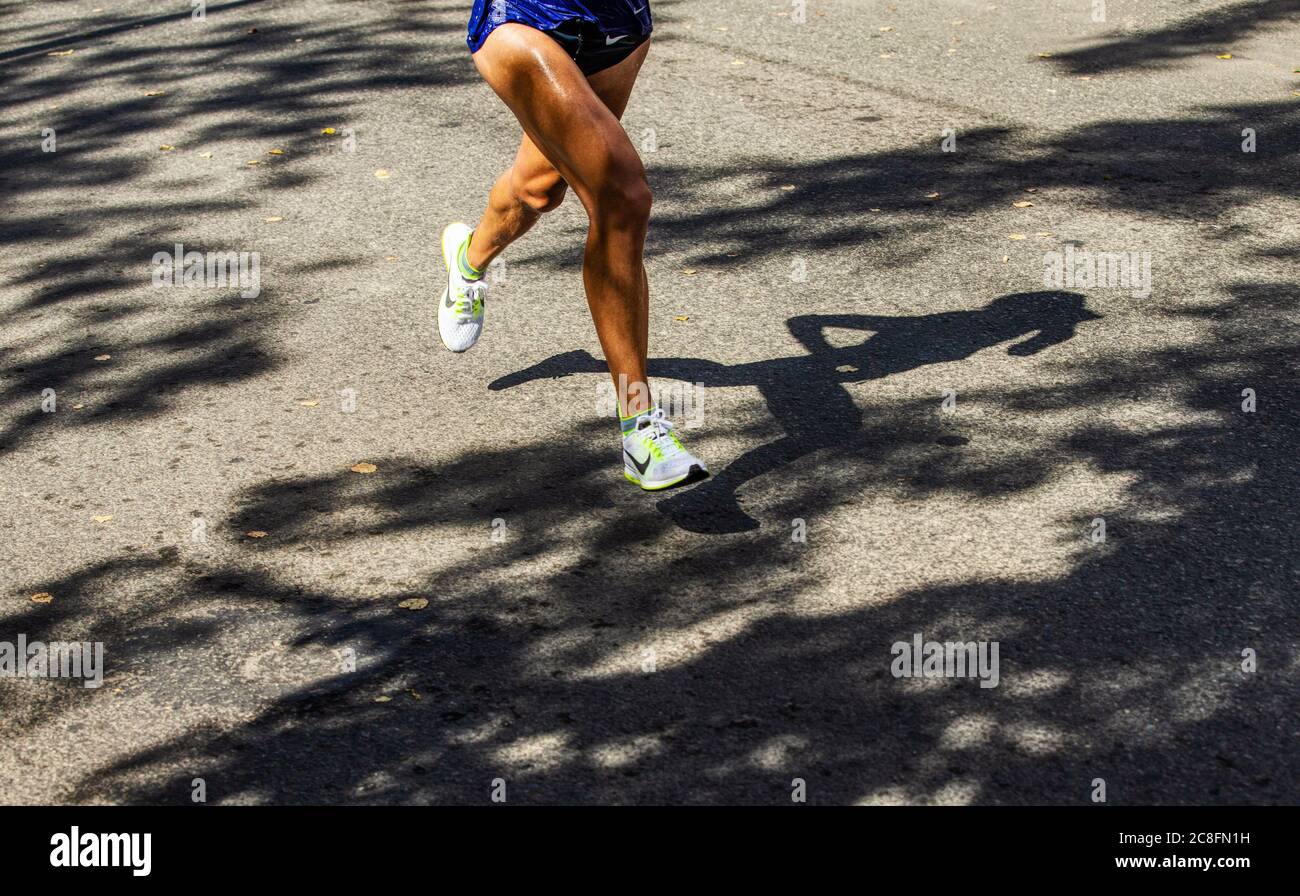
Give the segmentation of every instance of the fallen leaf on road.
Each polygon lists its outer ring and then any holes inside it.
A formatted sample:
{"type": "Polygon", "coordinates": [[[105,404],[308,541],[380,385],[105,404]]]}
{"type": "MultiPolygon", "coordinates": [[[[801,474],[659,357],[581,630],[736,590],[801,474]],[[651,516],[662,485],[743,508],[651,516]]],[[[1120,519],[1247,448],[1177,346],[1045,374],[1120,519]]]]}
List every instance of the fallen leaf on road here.
{"type": "Polygon", "coordinates": [[[326,127],[319,132],[323,135],[332,135],[337,133],[336,129],[332,127],[326,127]]]}
{"type": "Polygon", "coordinates": [[[428,606],[429,601],[424,598],[409,598],[399,602],[398,607],[409,610],[420,610],[428,606]]]}
{"type": "Polygon", "coordinates": [[[32,595],[30,599],[32,603],[45,604],[50,603],[53,599],[52,593],[44,592],[40,592],[32,595]]]}
{"type": "Polygon", "coordinates": [[[148,91],[144,93],[144,96],[149,97],[154,97],[161,96],[165,95],[167,91],[161,90],[154,91],[148,91]]]}
{"type": "Polygon", "coordinates": [[[390,177],[390,172],[386,169],[379,169],[374,172],[374,175],[376,178],[385,179],[390,177]]]}
{"type": "Polygon", "coordinates": [[[261,163],[260,160],[249,160],[247,163],[248,165],[253,166],[259,165],[261,163]]]}
{"type": "Polygon", "coordinates": [[[171,151],[175,149],[174,145],[167,144],[163,144],[159,146],[159,151],[171,151]]]}
{"type": "Polygon", "coordinates": [[[113,516],[105,514],[106,515],[97,515],[92,518],[95,523],[104,523],[109,522],[113,520],[113,516]]]}
{"type": "Polygon", "coordinates": [[[318,400],[300,400],[298,403],[302,406],[310,408],[318,406],[319,402],[318,400]]]}
{"type": "Polygon", "coordinates": [[[104,354],[93,357],[95,361],[102,362],[110,360],[112,356],[108,354],[104,354]]]}
{"type": "Polygon", "coordinates": [[[891,26],[883,26],[878,29],[881,32],[891,32],[895,29],[891,26]]]}
{"type": "Polygon", "coordinates": [[[925,195],[927,199],[936,199],[940,198],[940,193],[936,192],[933,192],[925,195]]]}
{"type": "Polygon", "coordinates": [[[371,474],[377,471],[376,465],[368,462],[360,462],[349,468],[353,472],[361,474],[371,474]]]}
{"type": "Polygon", "coordinates": [[[284,151],[282,149],[274,148],[267,151],[267,154],[276,155],[283,155],[284,151]]]}
{"type": "Polygon", "coordinates": [[[738,59],[733,59],[731,63],[734,66],[741,66],[745,65],[745,61],[738,59]]]}
{"type": "Polygon", "coordinates": [[[1031,187],[1024,188],[1024,192],[1031,193],[1037,193],[1037,188],[1031,187]]]}
{"type": "Polygon", "coordinates": [[[268,533],[266,531],[258,530],[252,530],[245,533],[247,537],[258,539],[266,537],[268,533]]]}
{"type": "Polygon", "coordinates": [[[387,695],[382,695],[374,698],[374,702],[381,703],[391,702],[392,697],[387,695]]]}
{"type": "Polygon", "coordinates": [[[1230,53],[1226,53],[1224,54],[1220,54],[1215,57],[1223,60],[1232,59],[1234,56],[1230,53]]]}
{"type": "Polygon", "coordinates": [[[1014,233],[1007,236],[1011,240],[1023,240],[1027,239],[1025,234],[1014,233]]]}
{"type": "Polygon", "coordinates": [[[69,50],[57,51],[52,51],[47,54],[48,56],[57,57],[69,56],[75,53],[75,49],[67,49],[69,50]]]}
{"type": "Polygon", "coordinates": [[[1009,256],[1005,255],[1003,256],[1002,257],[1002,262],[1005,263],[1009,261],[1009,256]]]}
{"type": "Polygon", "coordinates": [[[784,191],[792,191],[796,189],[796,185],[792,184],[781,185],[780,189],[784,191]]]}
{"type": "Polygon", "coordinates": [[[200,154],[201,158],[212,158],[213,153],[211,151],[208,151],[200,154]]]}
{"type": "Polygon", "coordinates": [[[676,321],[680,321],[684,322],[689,320],[689,316],[685,315],[678,315],[673,318],[676,321]]]}
{"type": "Polygon", "coordinates": [[[279,216],[272,216],[264,219],[264,223],[276,223],[281,222],[285,219],[279,216]]]}
{"type": "Polygon", "coordinates": [[[1050,58],[1053,54],[1049,52],[1041,52],[1036,54],[1040,58],[1050,58]]]}
{"type": "Polygon", "coordinates": [[[1033,207],[1033,203],[1029,201],[1017,201],[1013,203],[1013,207],[1020,208],[1026,208],[1033,207]]]}
{"type": "Polygon", "coordinates": [[[687,268],[683,270],[683,273],[687,275],[693,275],[697,273],[696,269],[687,268]]]}

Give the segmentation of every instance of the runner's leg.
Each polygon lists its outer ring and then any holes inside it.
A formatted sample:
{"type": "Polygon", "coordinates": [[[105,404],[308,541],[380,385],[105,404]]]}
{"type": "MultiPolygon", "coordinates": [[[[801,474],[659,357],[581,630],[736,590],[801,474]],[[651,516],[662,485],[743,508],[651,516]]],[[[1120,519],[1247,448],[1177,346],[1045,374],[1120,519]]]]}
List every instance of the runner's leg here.
{"type": "MultiPolygon", "coordinates": [[[[648,337],[648,289],[642,258],[651,200],[641,161],[618,120],[648,46],[643,45],[628,59],[587,79],[558,43],[535,29],[510,22],[495,29],[473,58],[481,74],[517,117],[530,143],[576,193],[588,213],[590,224],[584,260],[584,278],[589,306],[619,397],[620,412],[625,416],[649,406],[649,389],[644,372],[648,337]],[[607,105],[596,90],[612,100],[607,105]]],[[[513,194],[515,183],[526,184],[539,173],[531,158],[524,158],[525,170],[508,185],[513,194]]],[[[478,256],[469,259],[475,266],[489,256],[480,248],[478,256]]],[[[524,203],[536,214],[536,206],[524,203]]]]}
{"type": "MultiPolygon", "coordinates": [[[[557,170],[525,134],[512,166],[499,177],[491,190],[488,203],[467,252],[468,262],[481,271],[509,245],[529,230],[542,214],[559,207],[567,191],[567,185],[557,170]]],[[[619,64],[588,77],[592,89],[617,118],[621,119],[648,47],[648,42],[619,64]]]]}
{"type": "Polygon", "coordinates": [[[469,264],[481,271],[511,243],[528,231],[544,213],[558,208],[568,187],[559,173],[525,134],[522,140],[514,162],[497,180],[490,192],[487,206],[472,238],[466,253],[469,264]]]}

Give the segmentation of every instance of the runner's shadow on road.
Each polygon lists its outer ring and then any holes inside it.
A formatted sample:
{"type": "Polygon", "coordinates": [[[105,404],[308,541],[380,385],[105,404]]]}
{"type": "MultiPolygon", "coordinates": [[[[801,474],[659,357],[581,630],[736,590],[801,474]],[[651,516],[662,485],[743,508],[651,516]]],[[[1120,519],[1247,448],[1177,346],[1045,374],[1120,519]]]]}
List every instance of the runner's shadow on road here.
{"type": "MultiPolygon", "coordinates": [[[[789,479],[787,500],[822,534],[802,545],[769,530],[729,539],[687,539],[637,499],[609,508],[611,471],[600,471],[602,420],[581,424],[575,452],[551,452],[551,437],[430,462],[424,457],[379,459],[380,475],[270,475],[243,493],[215,533],[270,532],[205,557],[175,546],[30,585],[58,596],[51,603],[9,602],[7,631],[83,630],[113,646],[111,670],[130,672],[121,706],[164,698],[196,710],[247,699],[248,717],[166,729],[79,770],[65,800],[187,804],[196,774],[217,802],[488,803],[490,782],[507,779],[512,803],[789,803],[792,778],[808,781],[810,802],[1087,803],[1090,783],[1104,777],[1116,802],[1176,804],[1294,802],[1295,758],[1285,742],[1297,691],[1286,669],[1247,675],[1238,665],[1245,647],[1265,658],[1290,655],[1299,420],[1284,402],[1247,415],[1237,405],[1243,384],[1269,384],[1266,395],[1294,394],[1296,341],[1286,323],[1296,290],[1241,285],[1220,305],[1159,311],[1161,324],[1208,321],[1205,338],[1171,348],[1122,350],[1107,342],[1048,383],[1026,378],[992,387],[979,396],[1025,421],[1070,414],[1032,439],[1009,439],[978,469],[895,450],[933,401],[875,403],[863,427],[872,455],[857,461],[903,502],[925,502],[931,519],[963,525],[1011,496],[964,509],[952,501],[952,486],[1059,480],[1047,520],[1024,489],[999,525],[1022,525],[1056,544],[1062,565],[1028,567],[953,556],[940,544],[913,551],[889,544],[908,516],[844,527],[827,511],[861,480],[839,455],[789,479]],[[941,641],[996,641],[1002,645],[1002,685],[990,691],[972,681],[918,682],[891,674],[890,646],[919,634],[941,641]],[[1095,545],[1082,535],[1107,490],[1080,490],[1067,479],[1081,467],[1127,485],[1107,514],[1109,540],[1095,545]],[[406,533],[423,541],[388,542],[416,559],[390,579],[384,540],[406,533]],[[143,596],[129,614],[105,616],[131,580],[143,596]],[[489,547],[484,523],[499,512],[510,519],[510,537],[489,547]],[[878,593],[835,606],[825,592],[849,587],[878,593]],[[264,659],[230,679],[230,656],[264,659]],[[268,623],[294,633],[269,652],[268,623]],[[372,552],[371,581],[350,562],[372,552]],[[340,670],[334,652],[351,651],[356,668],[340,670]],[[397,602],[418,595],[429,605],[413,613],[397,602]],[[661,657],[652,674],[642,663],[649,647],[661,657]],[[203,655],[191,651],[205,637],[218,643],[203,655]]],[[[869,375],[941,358],[1010,331],[1014,352],[1045,350],[1074,326],[1000,329],[975,311],[954,320],[993,327],[981,337],[909,318],[875,319],[869,375]],[[937,339],[921,356],[900,339],[911,325],[937,339]]],[[[72,700],[5,707],[16,726],[57,732],[72,700]]],[[[749,377],[749,366],[696,363],[723,377],[749,377]]],[[[583,365],[571,354],[546,368],[555,375],[583,365]]],[[[1009,532],[976,535],[995,553],[1009,532]]]]}
{"type": "MultiPolygon", "coordinates": [[[[752,449],[699,486],[672,494],[659,502],[659,508],[680,527],[701,534],[725,534],[758,529],[759,523],[741,509],[738,490],[750,481],[782,469],[819,449],[870,450],[875,432],[864,428],[863,416],[845,386],[908,371],[922,366],[964,360],[977,352],[1016,339],[1006,353],[1018,357],[1036,354],[1073,337],[1079,324],[1100,318],[1086,308],[1082,295],[1049,291],[1004,295],[980,309],[913,316],[850,314],[800,315],[787,320],[787,327],[807,354],[733,365],[696,358],[660,358],[649,360],[649,375],[715,387],[756,386],[786,435],[752,449]],[[827,329],[866,331],[872,335],[857,343],[839,348],[826,339],[827,329]]],[[[605,363],[581,349],[557,355],[491,383],[488,388],[501,391],[533,380],[583,373],[606,374],[605,363]]]]}

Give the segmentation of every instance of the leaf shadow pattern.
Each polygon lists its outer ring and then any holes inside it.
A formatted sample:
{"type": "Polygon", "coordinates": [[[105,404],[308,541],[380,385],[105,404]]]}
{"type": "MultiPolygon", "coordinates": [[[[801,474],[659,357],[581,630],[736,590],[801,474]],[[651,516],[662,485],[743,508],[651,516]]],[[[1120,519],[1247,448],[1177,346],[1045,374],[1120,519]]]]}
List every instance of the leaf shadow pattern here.
{"type": "Polygon", "coordinates": [[[1162,27],[1110,37],[1093,46],[1055,54],[1052,61],[1075,74],[1095,74],[1125,70],[1163,68],[1197,55],[1226,52],[1265,29],[1300,21],[1300,0],[1244,0],[1220,8],[1193,12],[1176,22],[1162,27]]]}
{"type": "Polygon", "coordinates": [[[1214,332],[1193,344],[1079,364],[1069,388],[1006,387],[984,397],[1025,412],[1046,412],[1064,405],[1102,410],[1145,394],[1201,414],[1139,431],[1100,418],[1053,433],[1050,445],[1024,445],[937,477],[919,474],[915,452],[854,447],[860,462],[816,455],[789,479],[780,506],[805,508],[812,532],[829,508],[874,490],[895,489],[905,500],[941,499],[970,477],[1004,477],[1012,501],[1077,460],[1132,477],[1130,497],[1103,547],[1086,544],[1082,518],[1062,520],[1062,530],[1080,533],[1074,562],[1060,575],[969,578],[907,588],[890,600],[812,612],[800,597],[837,585],[836,570],[816,561],[815,538],[804,548],[758,531],[700,541],[688,552],[663,554],[671,523],[644,507],[611,518],[601,484],[583,479],[588,460],[537,450],[491,452],[431,466],[410,461],[387,483],[308,478],[253,491],[231,526],[271,518],[287,548],[356,542],[365,536],[330,521],[353,507],[377,511],[381,533],[406,525],[440,538],[510,501],[525,537],[430,572],[412,591],[436,596],[425,614],[409,615],[281,579],[272,565],[249,560],[220,572],[239,586],[219,596],[212,577],[190,583],[195,602],[273,604],[301,618],[301,644],[356,649],[358,671],[322,679],[277,700],[235,730],[199,729],[88,775],[74,793],[77,800],[184,801],[192,774],[234,802],[485,803],[498,777],[516,802],[788,804],[793,779],[804,779],[812,802],[1086,803],[1098,777],[1115,803],[1285,803],[1296,799],[1297,652],[1294,637],[1298,415],[1283,403],[1252,417],[1235,407],[1241,383],[1259,383],[1279,397],[1295,386],[1294,331],[1276,325],[1248,344],[1233,337],[1288,317],[1295,295],[1253,284],[1237,286],[1229,304],[1167,315],[1211,315],[1214,332]],[[1001,645],[1001,685],[990,690],[968,681],[916,682],[890,676],[890,645],[916,633],[938,640],[994,640],[1001,645]],[[1239,666],[1247,646],[1270,660],[1252,675],[1239,666]],[[537,483],[566,482],[563,502],[537,483]]]}
{"type": "MultiPolygon", "coordinates": [[[[785,416],[805,438],[824,440],[756,518],[807,517],[816,537],[802,548],[768,527],[698,539],[597,473],[606,454],[554,451],[551,438],[434,462],[422,457],[381,457],[382,478],[330,476],[271,480],[241,494],[226,528],[243,532],[253,521],[273,531],[258,555],[248,544],[215,559],[184,562],[168,553],[102,559],[40,587],[68,598],[4,611],[5,630],[46,631],[57,622],[114,643],[118,668],[166,678],[175,704],[227,699],[229,664],[192,649],[229,635],[228,646],[264,647],[265,634],[247,620],[274,614],[299,627],[290,649],[355,650],[358,671],[317,676],[232,721],[217,719],[83,774],[68,790],[71,801],[188,802],[190,779],[205,776],[214,801],[485,803],[494,777],[508,780],[512,802],[788,803],[792,778],[808,780],[810,801],[1083,803],[1098,776],[1116,803],[1288,803],[1296,800],[1297,646],[1295,642],[1297,452],[1295,291],[1260,282],[1236,284],[1225,303],[1165,312],[1170,323],[1200,315],[1210,331],[1201,339],[1133,354],[1111,345],[1074,369],[1070,386],[1005,385],[981,397],[1026,414],[1076,407],[1081,421],[1030,444],[945,451],[915,407],[858,399],[862,435],[847,437],[791,410],[785,416]],[[1080,462],[1131,480],[1124,511],[1112,514],[1106,547],[1079,546],[1063,573],[961,576],[960,558],[937,554],[905,559],[913,578],[946,563],[954,576],[889,592],[888,601],[814,601],[846,589],[883,590],[870,570],[846,583],[835,558],[890,533],[818,529],[832,511],[882,493],[910,501],[1018,501],[1080,462]],[[430,567],[382,604],[286,571],[291,554],[363,548],[389,533],[453,540],[495,513],[510,513],[515,537],[430,567]],[[889,676],[890,644],[919,632],[933,639],[998,639],[1004,664],[1001,687],[900,681],[889,676]],[[1098,414],[1136,398],[1199,415],[1137,428],[1098,414]],[[112,617],[93,598],[136,578],[153,598],[112,617]],[[1245,416],[1235,404],[1243,386],[1259,388],[1264,411],[1245,416]],[[436,598],[419,614],[391,608],[408,593],[436,598]],[[1244,647],[1262,657],[1254,676],[1238,668],[1244,647]]],[[[773,183],[814,184],[748,208],[686,209],[655,224],[660,247],[687,252],[709,231],[703,259],[737,247],[762,258],[798,229],[822,247],[859,245],[873,235],[906,235],[906,227],[866,225],[865,206],[913,210],[906,188],[950,176],[948,211],[973,214],[1031,183],[1084,188],[1097,208],[1162,216],[1214,215],[1218,191],[1258,199],[1292,195],[1297,112],[1279,104],[1228,107],[1152,122],[1111,122],[1031,145],[1018,134],[986,132],[958,164],[906,148],[796,166],[772,160],[757,169],[773,183]],[[1257,161],[1223,150],[1244,113],[1272,129],[1257,161]]],[[[264,67],[267,102],[242,136],[276,135],[281,105],[313,116],[366,95],[367,78],[395,78],[390,60],[377,76],[352,56],[350,69],[264,67]]],[[[117,288],[76,243],[86,222],[7,211],[0,239],[49,238],[73,263],[22,313],[33,315],[117,288]],[[83,291],[62,285],[78,269],[88,278],[83,291]]],[[[134,181],[147,167],[109,159],[62,174],[65,189],[134,181]]],[[[22,148],[4,170],[7,200],[39,186],[22,148]]],[[[9,95],[38,103],[62,95],[59,77],[32,74],[9,95]]],[[[680,358],[683,371],[755,381],[764,364],[727,366],[680,358]]],[[[135,99],[100,111],[119,116],[124,133],[147,128],[152,107],[135,99]]],[[[711,169],[661,168],[656,187],[679,195],[711,169]]],[[[881,377],[927,360],[885,354],[849,364],[881,377]]],[[[239,60],[239,20],[196,61],[239,60]]],[[[186,346],[238,344],[237,328],[214,323],[186,346]]],[[[147,58],[120,51],[120,72],[154,85],[147,58]]],[[[134,228],[155,226],[147,211],[123,202],[113,213],[134,228]]],[[[804,358],[823,391],[835,398],[845,382],[804,358]]],[[[1052,534],[1082,533],[1087,506],[1075,507],[1052,534]]],[[[64,703],[36,711],[25,722],[55,721],[64,703]]],[[[135,305],[100,302],[109,316],[137,314],[135,305]]],[[[469,75],[463,59],[427,77],[469,75]]],[[[209,367],[200,361],[182,379],[201,383],[209,367]]],[[[90,369],[77,362],[66,371],[75,383],[90,369]]],[[[965,349],[940,333],[937,351],[965,349]]]]}
{"type": "MultiPolygon", "coordinates": [[[[792,246],[807,254],[849,249],[865,251],[873,265],[895,268],[921,264],[933,250],[935,232],[1025,197],[1028,186],[1042,195],[1069,199],[1078,210],[1133,214],[1144,220],[1213,222],[1231,215],[1235,205],[1290,198],[1300,161],[1300,107],[1281,101],[1202,106],[1191,112],[1150,119],[1117,119],[1044,135],[1017,128],[976,126],[962,130],[962,152],[946,154],[935,141],[853,153],[793,165],[786,159],[748,159],[745,164],[679,163],[651,156],[647,173],[657,200],[647,243],[647,257],[726,269],[788,256],[792,246]],[[1240,146],[1242,123],[1248,123],[1261,135],[1256,153],[1243,153],[1240,146]],[[933,190],[943,195],[938,203],[925,198],[933,190]]],[[[548,251],[522,255],[516,263],[554,270],[571,268],[577,256],[548,251]]]]}
{"type": "Polygon", "coordinates": [[[344,122],[377,90],[444,87],[477,81],[464,46],[443,38],[464,28],[460,4],[399,2],[383,17],[285,17],[263,2],[240,1],[208,5],[206,21],[192,22],[189,10],[142,16],[113,10],[8,24],[0,64],[8,112],[0,129],[0,246],[22,249],[7,278],[5,304],[12,323],[38,329],[40,317],[55,311],[64,325],[53,337],[4,340],[0,450],[12,449],[53,428],[165,413],[180,389],[251,380],[281,364],[273,335],[278,324],[302,311],[270,285],[254,306],[233,297],[192,303],[181,321],[164,314],[176,295],[150,291],[150,259],[179,240],[191,248],[228,249],[232,220],[286,192],[308,186],[321,176],[311,165],[334,147],[318,137],[319,122],[344,122]],[[248,188],[211,193],[211,177],[161,181],[167,170],[150,132],[180,132],[175,143],[220,150],[252,140],[288,148],[249,177],[248,188]],[[43,414],[39,403],[44,389],[63,397],[101,392],[93,414],[43,414]],[[111,369],[93,362],[112,338],[111,369]],[[57,136],[56,151],[43,151],[42,135],[47,127],[57,136]],[[76,54],[52,60],[46,54],[67,47],[76,54]]]}

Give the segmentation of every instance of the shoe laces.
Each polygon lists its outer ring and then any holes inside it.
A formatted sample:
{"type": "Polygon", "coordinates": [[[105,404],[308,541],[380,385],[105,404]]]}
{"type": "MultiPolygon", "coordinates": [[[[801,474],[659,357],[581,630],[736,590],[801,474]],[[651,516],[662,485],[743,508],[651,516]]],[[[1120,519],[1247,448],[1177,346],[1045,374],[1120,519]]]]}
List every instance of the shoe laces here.
{"type": "Polygon", "coordinates": [[[684,450],[673,431],[675,424],[668,420],[662,408],[656,408],[650,412],[642,415],[637,420],[635,432],[644,438],[655,449],[662,455],[674,455],[684,450]]]}
{"type": "Polygon", "coordinates": [[[485,291],[482,285],[476,282],[466,282],[457,289],[457,300],[454,304],[454,310],[458,318],[462,320],[469,320],[476,316],[481,309],[483,304],[485,291]]]}

